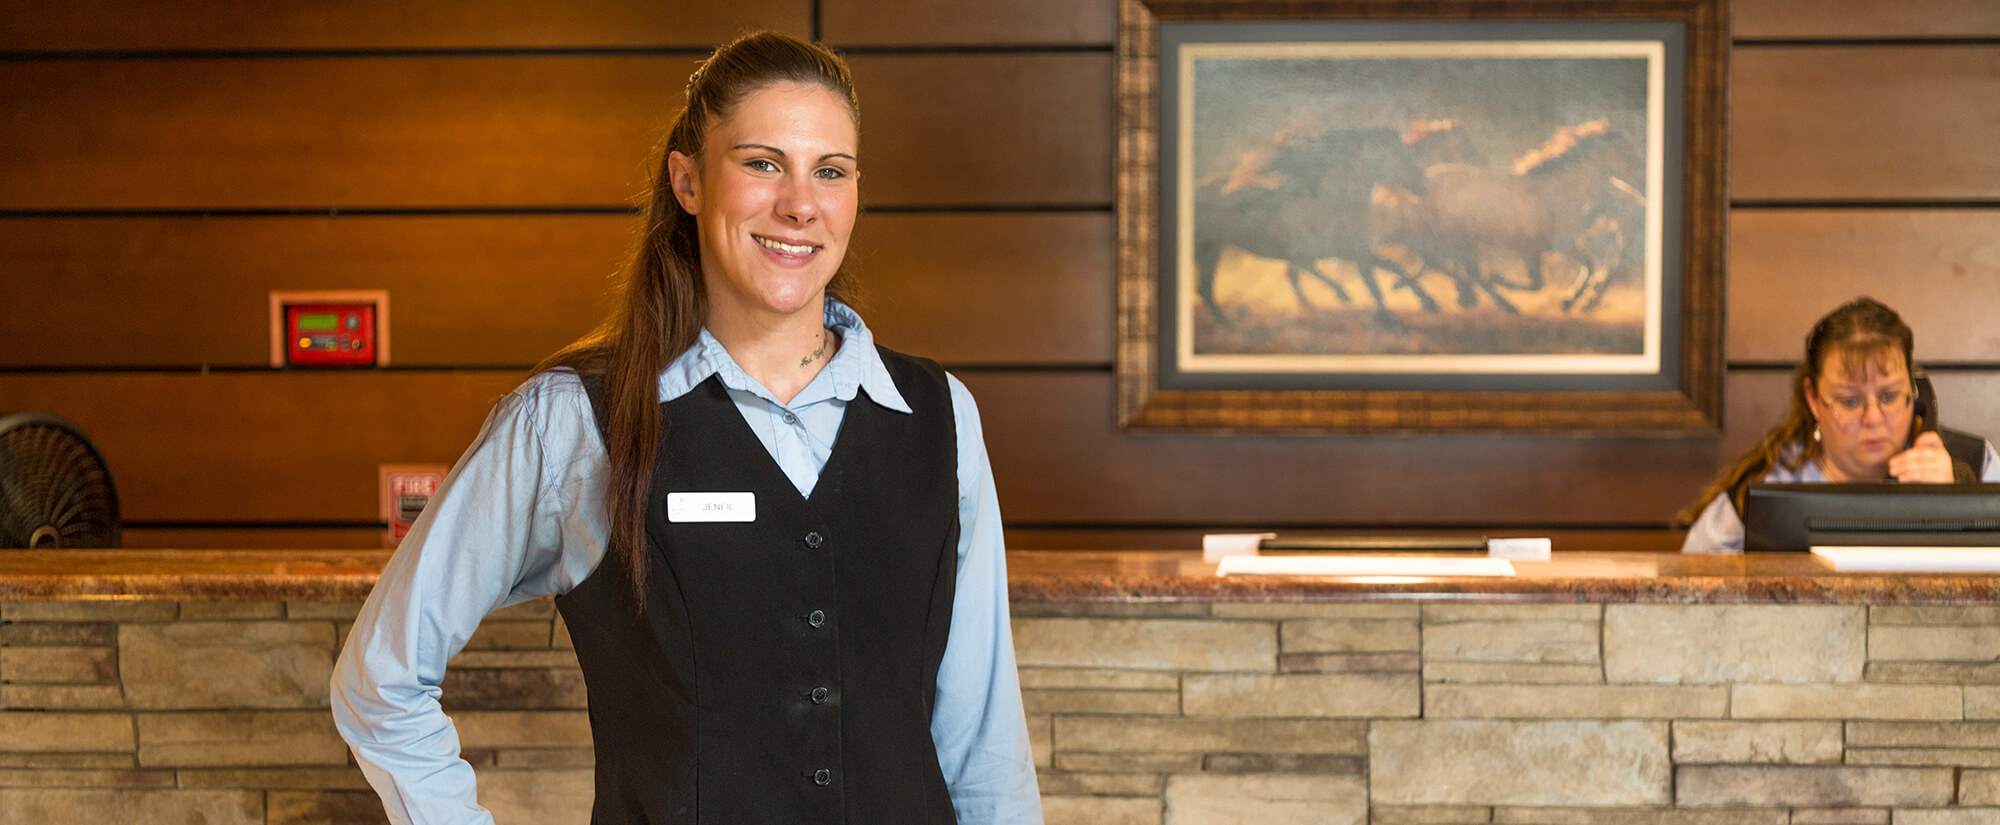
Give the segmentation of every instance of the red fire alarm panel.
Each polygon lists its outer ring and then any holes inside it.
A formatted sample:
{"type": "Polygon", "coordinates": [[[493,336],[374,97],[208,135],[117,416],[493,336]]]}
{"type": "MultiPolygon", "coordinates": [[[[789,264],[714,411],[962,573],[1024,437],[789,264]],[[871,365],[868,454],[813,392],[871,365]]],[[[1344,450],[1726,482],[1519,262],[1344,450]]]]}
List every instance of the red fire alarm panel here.
{"type": "Polygon", "coordinates": [[[306,305],[288,305],[285,309],[286,331],[288,344],[286,352],[287,363],[296,366],[373,366],[376,362],[375,331],[375,308],[373,304],[310,304],[306,305]]]}
{"type": "Polygon", "coordinates": [[[271,365],[277,367],[349,368],[389,365],[389,312],[387,291],[273,291],[270,295],[271,365]]]}

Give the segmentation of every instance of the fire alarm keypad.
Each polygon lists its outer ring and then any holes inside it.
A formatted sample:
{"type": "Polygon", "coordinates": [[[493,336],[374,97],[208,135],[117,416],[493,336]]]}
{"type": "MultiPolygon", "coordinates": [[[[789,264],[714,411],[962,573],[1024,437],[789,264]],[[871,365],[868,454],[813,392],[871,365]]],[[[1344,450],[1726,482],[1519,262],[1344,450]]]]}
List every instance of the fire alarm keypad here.
{"type": "Polygon", "coordinates": [[[374,366],[377,362],[375,305],[370,303],[323,303],[285,306],[286,362],[295,366],[374,366]]]}

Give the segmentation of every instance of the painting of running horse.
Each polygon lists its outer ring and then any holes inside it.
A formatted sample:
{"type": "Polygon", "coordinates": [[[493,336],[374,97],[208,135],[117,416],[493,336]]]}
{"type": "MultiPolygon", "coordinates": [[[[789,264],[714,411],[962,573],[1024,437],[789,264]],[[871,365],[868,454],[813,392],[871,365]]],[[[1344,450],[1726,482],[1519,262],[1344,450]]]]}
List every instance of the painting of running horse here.
{"type": "Polygon", "coordinates": [[[1178,151],[1180,370],[1239,372],[1643,372],[1660,368],[1664,127],[1661,121],[1661,55],[1655,44],[1477,41],[1454,43],[1215,43],[1184,47],[1178,151]]]}

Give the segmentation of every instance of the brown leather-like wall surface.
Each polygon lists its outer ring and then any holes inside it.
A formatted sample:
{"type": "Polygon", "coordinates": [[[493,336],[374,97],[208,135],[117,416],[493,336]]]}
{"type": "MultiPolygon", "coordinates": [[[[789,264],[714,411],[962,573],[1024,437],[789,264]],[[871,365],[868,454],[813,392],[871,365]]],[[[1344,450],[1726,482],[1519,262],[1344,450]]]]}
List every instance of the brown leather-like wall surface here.
{"type": "Polygon", "coordinates": [[[1736,0],[1731,90],[1724,428],[1716,437],[1683,439],[1486,435],[1124,434],[1115,427],[1114,2],[1013,0],[969,6],[945,0],[751,0],[743,3],[336,0],[311,6],[182,0],[142,4],[32,0],[10,5],[0,40],[0,410],[44,408],[74,419],[99,442],[119,483],[133,546],[363,546],[377,541],[376,465],[453,462],[491,406],[534,362],[597,323],[633,237],[651,149],[703,50],[755,25],[819,35],[850,51],[863,109],[863,214],[853,242],[868,321],[886,345],[944,360],[977,395],[1011,541],[1031,547],[1188,546],[1207,527],[1558,535],[1561,549],[1672,549],[1666,519],[1781,413],[1805,328],[1826,309],[1863,292],[1895,305],[1918,330],[1918,359],[1931,366],[1947,426],[2000,435],[2000,152],[2000,6],[1983,0],[1888,5],[1867,0],[1736,0]],[[395,369],[341,372],[268,371],[267,294],[272,290],[387,289],[395,369]]]}

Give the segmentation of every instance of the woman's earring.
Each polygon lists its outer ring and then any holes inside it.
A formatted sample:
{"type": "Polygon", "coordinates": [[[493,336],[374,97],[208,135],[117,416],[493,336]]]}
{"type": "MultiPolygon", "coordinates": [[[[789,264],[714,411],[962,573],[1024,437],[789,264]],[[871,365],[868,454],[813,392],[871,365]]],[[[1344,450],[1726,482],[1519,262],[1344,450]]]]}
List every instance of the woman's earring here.
{"type": "Polygon", "coordinates": [[[1816,443],[1821,441],[1821,434],[1819,429],[1816,425],[1812,431],[1811,436],[1812,440],[1816,443]]]}

